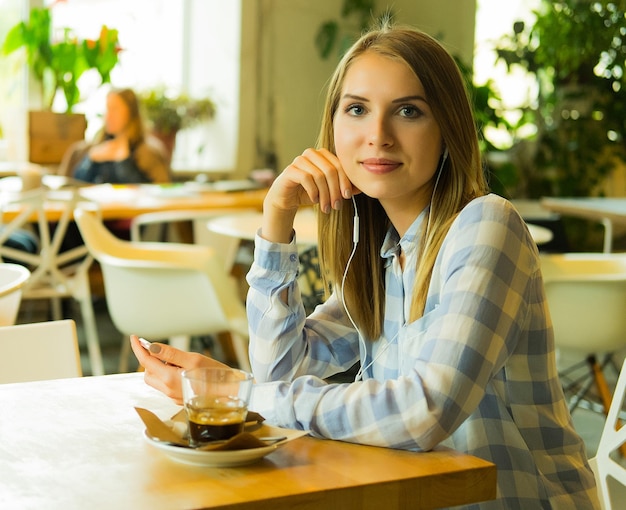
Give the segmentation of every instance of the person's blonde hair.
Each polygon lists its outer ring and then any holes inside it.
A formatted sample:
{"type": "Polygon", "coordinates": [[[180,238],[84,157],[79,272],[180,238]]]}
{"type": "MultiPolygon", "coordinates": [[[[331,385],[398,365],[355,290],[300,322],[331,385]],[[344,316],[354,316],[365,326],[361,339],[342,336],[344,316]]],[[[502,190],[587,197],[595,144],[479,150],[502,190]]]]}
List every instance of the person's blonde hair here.
{"type": "MultiPolygon", "coordinates": [[[[414,321],[423,315],[429,286],[436,257],[453,220],[462,208],[474,198],[486,194],[488,189],[482,167],[476,127],[464,80],[454,59],[434,38],[411,27],[394,27],[386,23],[380,28],[371,30],[360,38],[343,57],[330,81],[317,146],[335,152],[333,120],[338,107],[346,73],[355,60],[365,52],[372,52],[407,64],[421,81],[432,113],[441,130],[444,145],[449,152],[431,201],[431,216],[421,241],[409,320],[414,321]]],[[[359,193],[355,198],[360,219],[360,240],[346,277],[343,292],[345,303],[361,333],[370,340],[379,339],[383,328],[385,297],[383,260],[380,256],[381,246],[390,224],[388,217],[378,201],[359,193]]],[[[341,285],[345,268],[353,246],[352,230],[354,209],[351,202],[347,201],[341,210],[325,214],[319,213],[319,249],[320,269],[328,291],[341,285]]]]}

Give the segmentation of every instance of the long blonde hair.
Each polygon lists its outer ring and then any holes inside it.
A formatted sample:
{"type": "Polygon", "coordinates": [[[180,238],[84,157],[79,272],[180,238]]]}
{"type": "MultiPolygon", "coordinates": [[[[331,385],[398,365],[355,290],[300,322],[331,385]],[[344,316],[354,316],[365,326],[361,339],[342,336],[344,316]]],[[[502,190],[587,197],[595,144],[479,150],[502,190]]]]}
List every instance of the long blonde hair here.
{"type": "MultiPolygon", "coordinates": [[[[423,315],[429,286],[436,257],[453,220],[462,208],[474,198],[486,194],[488,189],[482,168],[476,128],[464,80],[453,58],[434,38],[411,27],[393,27],[387,22],[380,28],[372,30],[361,37],[343,57],[330,81],[317,145],[335,152],[333,122],[347,71],[355,60],[367,50],[407,64],[421,81],[433,115],[440,128],[449,156],[443,165],[431,203],[431,213],[427,231],[421,241],[410,316],[412,322],[423,315]]],[[[371,341],[379,338],[383,328],[385,297],[383,260],[380,256],[380,249],[390,223],[379,201],[361,194],[355,197],[360,219],[360,240],[345,280],[343,295],[346,304],[361,333],[371,341]]],[[[319,215],[319,235],[320,267],[328,291],[341,285],[345,268],[352,249],[353,206],[349,201],[341,210],[319,215]]]]}

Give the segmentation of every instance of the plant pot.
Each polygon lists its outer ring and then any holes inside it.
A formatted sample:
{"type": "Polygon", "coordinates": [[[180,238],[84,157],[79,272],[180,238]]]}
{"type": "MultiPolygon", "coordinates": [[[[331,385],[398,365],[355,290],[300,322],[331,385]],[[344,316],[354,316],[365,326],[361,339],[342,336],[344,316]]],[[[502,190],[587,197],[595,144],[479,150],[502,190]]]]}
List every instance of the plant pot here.
{"type": "Polygon", "coordinates": [[[177,134],[177,131],[172,131],[165,133],[158,131],[152,130],[151,134],[161,142],[167,151],[168,157],[170,164],[175,148],[177,134]]]}
{"type": "Polygon", "coordinates": [[[67,150],[74,143],[84,139],[85,132],[87,125],[84,114],[76,114],[56,113],[48,111],[29,111],[29,161],[38,164],[59,164],[67,150]]]}

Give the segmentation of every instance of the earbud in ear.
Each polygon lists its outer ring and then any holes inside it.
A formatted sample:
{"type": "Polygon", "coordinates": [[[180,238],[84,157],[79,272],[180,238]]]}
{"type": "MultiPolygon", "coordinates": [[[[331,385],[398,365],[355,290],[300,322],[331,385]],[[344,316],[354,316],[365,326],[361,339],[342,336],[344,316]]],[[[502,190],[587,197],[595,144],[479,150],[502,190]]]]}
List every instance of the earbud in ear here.
{"type": "Polygon", "coordinates": [[[443,152],[442,159],[442,165],[444,161],[445,162],[448,157],[448,151],[447,147],[445,147],[443,152]]]}

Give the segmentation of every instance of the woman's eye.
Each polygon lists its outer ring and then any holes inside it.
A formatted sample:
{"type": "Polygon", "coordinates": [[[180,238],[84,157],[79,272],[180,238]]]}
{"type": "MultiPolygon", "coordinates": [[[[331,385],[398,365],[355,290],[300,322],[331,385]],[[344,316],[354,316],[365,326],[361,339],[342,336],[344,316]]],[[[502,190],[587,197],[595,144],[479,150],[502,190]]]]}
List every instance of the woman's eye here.
{"type": "Polygon", "coordinates": [[[361,105],[350,105],[344,110],[348,113],[355,116],[359,116],[364,114],[365,110],[363,106],[361,105]]]}
{"type": "Polygon", "coordinates": [[[414,118],[419,116],[420,114],[421,116],[421,111],[416,107],[412,105],[404,105],[400,110],[400,115],[404,117],[410,118],[414,118]]]}

